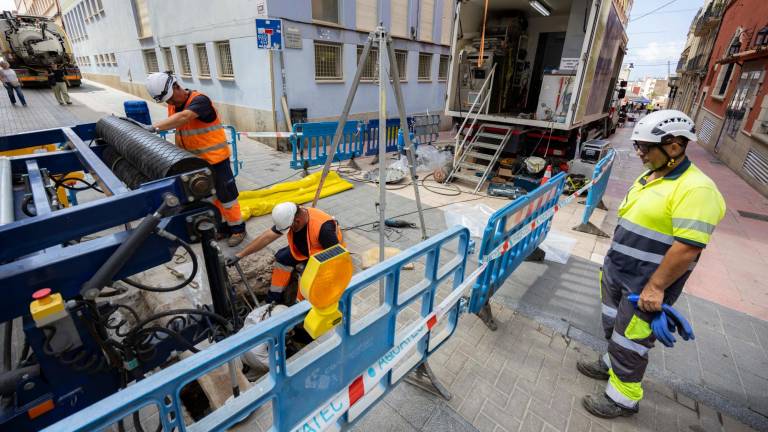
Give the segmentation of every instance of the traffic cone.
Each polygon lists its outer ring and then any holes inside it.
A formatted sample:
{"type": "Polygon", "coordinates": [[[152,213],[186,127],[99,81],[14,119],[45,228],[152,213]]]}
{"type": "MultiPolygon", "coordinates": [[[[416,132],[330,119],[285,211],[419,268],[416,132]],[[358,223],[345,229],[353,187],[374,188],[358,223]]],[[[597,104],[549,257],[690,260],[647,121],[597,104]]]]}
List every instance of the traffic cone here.
{"type": "Polygon", "coordinates": [[[549,181],[552,176],[552,168],[551,164],[547,165],[544,176],[542,177],[540,185],[544,185],[545,184],[549,181]]]}

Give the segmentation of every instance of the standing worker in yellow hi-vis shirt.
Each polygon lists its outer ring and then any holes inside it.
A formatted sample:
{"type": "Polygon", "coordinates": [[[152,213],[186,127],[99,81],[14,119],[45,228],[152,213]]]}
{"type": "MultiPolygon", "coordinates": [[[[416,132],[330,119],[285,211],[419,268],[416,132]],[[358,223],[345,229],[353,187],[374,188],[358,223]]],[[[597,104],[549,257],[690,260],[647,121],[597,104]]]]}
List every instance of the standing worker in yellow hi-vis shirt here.
{"type": "Polygon", "coordinates": [[[649,325],[654,313],[661,310],[663,303],[671,305],[676,301],[716,226],[725,214],[725,202],[713,181],[692,164],[685,154],[687,143],[696,140],[693,121],[678,110],[661,110],[648,115],[639,121],[631,134],[635,150],[647,169],[632,185],[618,210],[618,222],[611,247],[605,258],[600,279],[600,290],[602,306],[602,324],[609,343],[608,352],[593,362],[579,361],[576,366],[580,372],[589,377],[608,381],[605,391],[583,397],[583,405],[591,413],[604,419],[637,414],[643,394],[641,383],[648,361],[648,352],[654,345],[655,338],[649,325]],[[636,309],[627,298],[632,293],[641,295],[636,309]]]}

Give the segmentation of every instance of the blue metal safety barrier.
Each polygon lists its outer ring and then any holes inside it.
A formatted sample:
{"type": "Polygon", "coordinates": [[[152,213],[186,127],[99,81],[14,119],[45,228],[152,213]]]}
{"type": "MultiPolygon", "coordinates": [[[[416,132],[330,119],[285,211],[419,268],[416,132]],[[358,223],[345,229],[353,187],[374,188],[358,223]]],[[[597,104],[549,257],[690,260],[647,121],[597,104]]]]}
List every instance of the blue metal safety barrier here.
{"type": "Polygon", "coordinates": [[[422,115],[415,115],[408,119],[409,127],[420,144],[431,144],[437,140],[439,133],[439,126],[440,116],[437,114],[426,114],[422,115]]]}
{"type": "MultiPolygon", "coordinates": [[[[324,164],[331,147],[338,122],[311,122],[309,123],[297,123],[293,125],[292,134],[290,139],[292,146],[292,159],[289,166],[294,169],[301,169],[324,164]]],[[[366,128],[364,123],[356,121],[349,121],[345,123],[341,139],[334,155],[334,162],[351,159],[361,156],[363,152],[363,140],[366,128]]]]}
{"type": "MultiPolygon", "coordinates": [[[[365,155],[370,156],[377,155],[379,151],[379,119],[373,119],[368,121],[366,129],[366,146],[365,155]]],[[[400,118],[392,118],[386,120],[386,145],[385,149],[387,153],[398,151],[398,132],[400,128],[400,118]]],[[[407,118],[408,123],[410,124],[412,118],[407,118]]]]}
{"type": "Polygon", "coordinates": [[[565,184],[565,173],[559,173],[542,186],[508,204],[495,212],[489,219],[485,228],[478,258],[481,262],[505,243],[510,242],[510,249],[505,251],[502,256],[488,263],[488,267],[473,286],[469,304],[469,312],[476,313],[480,312],[488,301],[509,276],[540,244],[546,236],[551,226],[551,219],[565,184]],[[538,220],[541,216],[545,216],[545,220],[538,220]]]}
{"type": "Polygon", "coordinates": [[[606,155],[595,165],[592,178],[593,183],[588,193],[585,203],[586,206],[583,215],[581,224],[575,227],[574,230],[594,234],[608,238],[608,235],[590,222],[591,216],[596,208],[601,208],[605,209],[602,199],[607,187],[608,182],[611,174],[616,153],[614,149],[610,149],[606,155]]]}
{"type": "MultiPolygon", "coordinates": [[[[156,405],[164,430],[225,430],[260,406],[271,403],[273,430],[319,430],[323,420],[344,427],[354,423],[377,401],[396,385],[402,377],[422,362],[454,333],[458,320],[460,304],[456,303],[441,317],[445,325],[430,326],[425,334],[421,321],[433,315],[442,297],[453,295],[463,282],[470,238],[466,227],[453,227],[404,251],[396,256],[355,275],[340,301],[343,322],[312,345],[290,359],[286,358],[286,334],[303,321],[310,308],[309,302],[304,301],[257,325],[246,329],[129,387],[49,427],[45,431],[82,431],[101,430],[144,406],[156,405]],[[261,344],[267,344],[270,354],[270,373],[224,406],[189,427],[184,424],[181,408],[180,391],[187,384],[261,344]],[[354,298],[366,288],[379,286],[380,282],[385,286],[380,305],[362,317],[352,316],[354,298]],[[333,402],[340,392],[358,387],[364,373],[368,380],[377,379],[370,391],[356,392],[356,402],[340,416],[341,407],[333,402]],[[401,283],[401,272],[406,265],[423,259],[425,263],[422,281],[405,289],[401,283]],[[407,357],[379,377],[375,368],[386,370],[387,363],[400,353],[400,346],[407,357]],[[417,317],[415,321],[403,323],[406,310],[417,317]]],[[[558,184],[562,190],[562,177],[558,184]]]]}
{"type": "MultiPolygon", "coordinates": [[[[243,165],[243,162],[239,160],[237,145],[240,138],[239,134],[234,126],[228,125],[222,125],[228,135],[227,140],[230,145],[232,150],[230,160],[232,164],[233,173],[234,177],[238,176],[239,172],[243,165]]],[[[175,135],[175,130],[168,130],[166,131],[159,131],[158,135],[167,140],[169,135],[175,135]]],[[[174,140],[170,140],[171,142],[175,142],[174,140]]]]}

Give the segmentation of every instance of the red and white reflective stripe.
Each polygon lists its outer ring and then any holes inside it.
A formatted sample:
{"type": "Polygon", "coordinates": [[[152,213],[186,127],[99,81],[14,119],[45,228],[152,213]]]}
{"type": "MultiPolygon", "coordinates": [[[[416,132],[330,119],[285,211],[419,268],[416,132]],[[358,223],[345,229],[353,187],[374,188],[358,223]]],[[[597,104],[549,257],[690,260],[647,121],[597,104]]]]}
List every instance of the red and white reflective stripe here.
{"type": "Polygon", "coordinates": [[[363,373],[359,376],[344,390],[340,392],[329,401],[322,405],[303,421],[296,425],[291,431],[322,431],[335,424],[339,418],[378,384],[394,367],[398,365],[426,334],[451,310],[487,267],[487,263],[482,265],[477,269],[458,287],[454,290],[436,307],[434,311],[413,327],[411,331],[399,339],[393,347],[363,373]]]}

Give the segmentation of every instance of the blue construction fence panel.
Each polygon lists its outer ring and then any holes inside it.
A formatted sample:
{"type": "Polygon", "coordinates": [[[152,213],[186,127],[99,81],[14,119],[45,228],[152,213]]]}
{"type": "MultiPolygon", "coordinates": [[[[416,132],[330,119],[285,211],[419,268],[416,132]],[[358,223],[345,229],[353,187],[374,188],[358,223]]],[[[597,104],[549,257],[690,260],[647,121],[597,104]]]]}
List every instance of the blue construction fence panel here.
{"type": "Polygon", "coordinates": [[[414,115],[413,117],[409,117],[408,121],[411,132],[415,135],[415,139],[421,144],[430,144],[438,140],[440,116],[439,114],[423,114],[421,115],[414,115]]]}
{"type": "MultiPolygon", "coordinates": [[[[482,262],[484,258],[508,240],[517,237],[522,230],[527,230],[533,221],[556,206],[564,187],[566,178],[565,173],[559,173],[543,185],[496,211],[487,222],[479,251],[478,259],[482,262]]],[[[487,268],[479,277],[472,289],[469,305],[469,312],[478,313],[509,276],[544,240],[552,225],[552,218],[550,217],[535,226],[532,230],[500,257],[490,262],[487,268]]]]}
{"type": "Polygon", "coordinates": [[[594,169],[592,179],[598,179],[589,190],[585,203],[586,206],[583,215],[582,224],[587,224],[596,207],[599,205],[606,190],[611,175],[616,153],[614,149],[609,149],[608,153],[603,158],[599,160],[594,169]]]}
{"type": "MultiPolygon", "coordinates": [[[[365,155],[370,156],[377,155],[379,151],[379,119],[373,119],[368,121],[366,129],[366,146],[365,155]]],[[[400,118],[392,118],[386,120],[386,145],[385,149],[387,153],[398,151],[398,132],[400,128],[400,118]]],[[[412,118],[408,117],[407,121],[410,126],[412,118]]]]}
{"type": "MultiPolygon", "coordinates": [[[[292,147],[292,159],[290,163],[291,168],[298,169],[324,164],[330,151],[338,124],[338,122],[309,122],[307,123],[297,123],[293,125],[291,141],[292,147]]],[[[363,151],[363,141],[366,128],[364,122],[354,121],[346,121],[340,141],[334,157],[334,162],[346,160],[361,156],[363,151]]]]}
{"type": "MultiPolygon", "coordinates": [[[[422,362],[453,334],[458,323],[460,303],[455,303],[439,321],[415,341],[407,339],[423,326],[423,322],[443,300],[460,287],[464,279],[470,236],[466,227],[453,227],[404,251],[392,258],[354,275],[340,302],[342,323],[292,357],[286,358],[286,334],[303,321],[311,306],[304,301],[254,326],[245,329],[122,390],[47,428],[46,432],[61,431],[72,432],[102,430],[146,405],[157,406],[164,430],[225,430],[261,406],[271,404],[273,430],[312,430],[340,407],[334,405],[323,411],[328,404],[363,376],[379,380],[335,422],[343,428],[357,421],[378,400],[394,387],[401,378],[422,362]],[[179,393],[185,385],[262,344],[268,346],[270,371],[233,400],[192,425],[185,425],[179,393]],[[377,370],[405,340],[410,344],[405,357],[390,370],[378,377],[377,370]],[[405,266],[418,261],[421,281],[411,284],[400,278],[405,266]],[[378,291],[373,297],[380,300],[372,308],[362,309],[359,302],[371,293],[371,289],[378,291]]],[[[404,270],[412,275],[414,270],[404,270]]]]}

